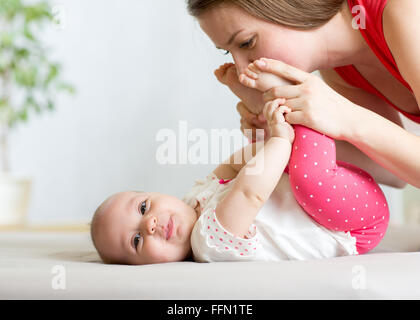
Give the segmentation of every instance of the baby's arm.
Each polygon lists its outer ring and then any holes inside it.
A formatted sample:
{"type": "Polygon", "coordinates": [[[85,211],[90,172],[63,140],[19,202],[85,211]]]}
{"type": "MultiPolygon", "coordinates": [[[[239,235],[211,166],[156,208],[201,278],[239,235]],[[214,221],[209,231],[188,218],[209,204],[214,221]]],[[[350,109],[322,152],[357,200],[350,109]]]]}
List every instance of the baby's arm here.
{"type": "Polygon", "coordinates": [[[266,141],[257,141],[257,142],[249,144],[232,154],[229,159],[220,164],[213,172],[216,176],[220,179],[228,180],[236,178],[241,170],[249,161],[255,157],[257,153],[263,148],[266,141]]]}
{"type": "Polygon", "coordinates": [[[264,148],[260,148],[256,154],[239,172],[230,191],[218,205],[216,209],[216,215],[220,223],[229,231],[238,236],[242,236],[246,234],[255,217],[261,208],[268,199],[275,188],[285,168],[288,163],[291,152],[291,147],[294,137],[293,128],[284,121],[283,113],[290,111],[285,107],[278,107],[280,102],[276,100],[267,103],[264,109],[264,113],[271,133],[271,138],[265,143],[264,148]]]}

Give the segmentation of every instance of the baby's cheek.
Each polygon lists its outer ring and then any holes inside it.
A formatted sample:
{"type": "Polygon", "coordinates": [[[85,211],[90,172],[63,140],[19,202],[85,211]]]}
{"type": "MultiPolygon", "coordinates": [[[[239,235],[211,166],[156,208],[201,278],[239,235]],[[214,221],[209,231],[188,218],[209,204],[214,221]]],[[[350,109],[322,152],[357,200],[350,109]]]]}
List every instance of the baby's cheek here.
{"type": "Polygon", "coordinates": [[[160,263],[175,262],[183,260],[185,250],[181,246],[177,245],[166,243],[160,241],[156,241],[153,245],[148,246],[147,254],[153,263],[160,263]]]}

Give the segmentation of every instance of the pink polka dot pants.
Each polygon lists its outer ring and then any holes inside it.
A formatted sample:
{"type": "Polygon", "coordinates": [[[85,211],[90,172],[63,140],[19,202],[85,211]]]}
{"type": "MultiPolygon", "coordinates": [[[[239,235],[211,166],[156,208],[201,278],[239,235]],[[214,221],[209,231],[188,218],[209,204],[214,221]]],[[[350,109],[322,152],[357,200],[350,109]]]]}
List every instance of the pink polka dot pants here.
{"type": "Polygon", "coordinates": [[[298,203],[316,222],[330,230],[348,232],[357,239],[356,245],[359,254],[363,254],[374,248],[381,240],[385,234],[389,220],[389,212],[386,198],[378,185],[368,173],[353,165],[344,162],[336,161],[336,152],[334,140],[311,129],[296,124],[295,129],[295,140],[292,148],[292,152],[288,167],[290,181],[293,192],[298,203]]]}

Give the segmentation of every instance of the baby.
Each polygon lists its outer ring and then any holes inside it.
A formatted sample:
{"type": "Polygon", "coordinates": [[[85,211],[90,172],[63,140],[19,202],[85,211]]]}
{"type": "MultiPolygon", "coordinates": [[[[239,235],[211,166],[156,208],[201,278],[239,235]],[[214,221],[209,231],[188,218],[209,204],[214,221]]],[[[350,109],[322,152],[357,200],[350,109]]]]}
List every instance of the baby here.
{"type": "MultiPolygon", "coordinates": [[[[100,256],[105,263],[148,264],[181,261],[191,259],[201,262],[224,261],[278,261],[290,259],[314,259],[365,253],[375,247],[383,237],[387,227],[389,214],[385,198],[381,190],[368,173],[349,164],[335,162],[335,145],[332,139],[301,126],[292,127],[284,120],[284,114],[290,112],[281,98],[264,104],[263,112],[269,131],[269,137],[265,141],[251,144],[236,152],[204,179],[198,181],[182,200],[172,196],[153,192],[123,192],[112,196],[104,201],[95,212],[91,225],[92,240],[100,256]],[[248,160],[244,155],[254,155],[248,160]]],[[[252,89],[246,88],[239,83],[234,64],[226,64],[216,71],[216,77],[245,102],[257,106],[261,103],[260,96],[252,89]]],[[[251,64],[245,74],[253,74],[252,87],[264,91],[276,86],[286,84],[283,80],[271,74],[261,72],[255,64],[251,64]]]]}

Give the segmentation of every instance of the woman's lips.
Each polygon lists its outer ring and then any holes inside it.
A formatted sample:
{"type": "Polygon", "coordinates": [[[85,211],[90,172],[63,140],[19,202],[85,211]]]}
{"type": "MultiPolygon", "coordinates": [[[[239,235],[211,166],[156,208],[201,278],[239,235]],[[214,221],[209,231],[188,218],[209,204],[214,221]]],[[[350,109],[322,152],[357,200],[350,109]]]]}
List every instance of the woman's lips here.
{"type": "Polygon", "coordinates": [[[170,218],[167,226],[166,239],[167,240],[169,240],[171,238],[173,230],[173,222],[172,218],[170,218]]]}

